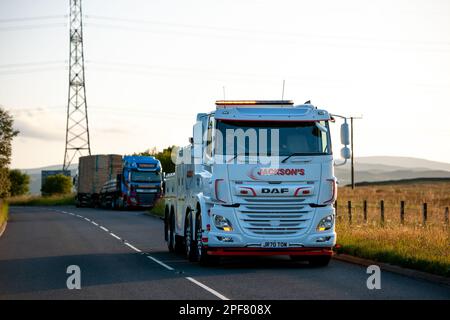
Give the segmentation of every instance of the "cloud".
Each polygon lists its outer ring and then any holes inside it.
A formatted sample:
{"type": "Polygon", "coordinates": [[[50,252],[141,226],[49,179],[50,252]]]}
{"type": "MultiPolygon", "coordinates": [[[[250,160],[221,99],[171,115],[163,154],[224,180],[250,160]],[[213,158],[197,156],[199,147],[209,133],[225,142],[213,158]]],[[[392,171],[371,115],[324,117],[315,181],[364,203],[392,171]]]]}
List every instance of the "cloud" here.
{"type": "Polygon", "coordinates": [[[47,141],[60,141],[64,140],[64,132],[56,131],[51,129],[47,127],[43,124],[39,124],[35,121],[32,123],[25,121],[21,119],[14,119],[14,125],[15,129],[20,131],[19,136],[17,137],[24,138],[29,138],[42,140],[47,141]]]}

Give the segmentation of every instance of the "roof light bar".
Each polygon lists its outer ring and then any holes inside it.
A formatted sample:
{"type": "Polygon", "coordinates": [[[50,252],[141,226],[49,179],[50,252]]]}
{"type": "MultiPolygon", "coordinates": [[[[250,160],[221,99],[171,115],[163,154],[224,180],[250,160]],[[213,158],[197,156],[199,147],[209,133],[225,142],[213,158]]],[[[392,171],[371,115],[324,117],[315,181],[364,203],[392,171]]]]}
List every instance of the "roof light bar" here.
{"type": "Polygon", "coordinates": [[[218,100],[217,102],[216,100],[216,105],[220,106],[227,105],[292,105],[295,103],[291,100],[218,100]]]}

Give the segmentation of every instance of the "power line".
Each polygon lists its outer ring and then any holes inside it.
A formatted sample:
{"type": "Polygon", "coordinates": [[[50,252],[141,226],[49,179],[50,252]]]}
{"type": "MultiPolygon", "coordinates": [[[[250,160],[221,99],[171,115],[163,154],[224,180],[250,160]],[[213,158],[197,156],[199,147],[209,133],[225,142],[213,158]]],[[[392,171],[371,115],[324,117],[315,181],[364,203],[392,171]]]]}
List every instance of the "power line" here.
{"type": "Polygon", "coordinates": [[[68,16],[66,15],[49,15],[45,16],[41,16],[25,17],[19,17],[3,19],[0,19],[0,23],[4,23],[23,22],[32,21],[49,20],[67,18],[68,16]]]}
{"type": "MultiPolygon", "coordinates": [[[[140,24],[148,25],[167,26],[169,27],[195,29],[203,31],[203,32],[212,30],[216,31],[253,34],[260,34],[264,36],[271,35],[278,37],[309,38],[326,40],[339,41],[345,40],[350,41],[377,42],[399,44],[409,44],[430,46],[431,45],[435,46],[437,45],[450,46],[450,42],[444,41],[415,40],[393,39],[381,39],[365,37],[334,35],[311,34],[285,31],[280,31],[257,29],[247,29],[231,27],[206,25],[181,24],[181,23],[168,22],[149,20],[143,20],[126,18],[102,16],[98,15],[86,15],[86,20],[93,20],[117,22],[122,22],[135,25],[140,24]]],[[[102,25],[105,26],[115,28],[131,28],[128,26],[119,25],[118,23],[111,25],[102,25]]],[[[97,24],[89,23],[89,25],[97,26],[101,26],[101,24],[97,24]]]]}
{"type": "Polygon", "coordinates": [[[10,26],[0,27],[0,32],[7,31],[27,30],[33,29],[31,30],[48,28],[63,27],[67,27],[67,23],[49,23],[47,24],[36,24],[32,25],[14,26],[10,26]]]}
{"type": "Polygon", "coordinates": [[[32,62],[18,63],[2,64],[0,65],[0,69],[17,68],[27,67],[40,66],[56,64],[67,64],[68,61],[66,60],[55,60],[51,61],[40,61],[32,62]]]}

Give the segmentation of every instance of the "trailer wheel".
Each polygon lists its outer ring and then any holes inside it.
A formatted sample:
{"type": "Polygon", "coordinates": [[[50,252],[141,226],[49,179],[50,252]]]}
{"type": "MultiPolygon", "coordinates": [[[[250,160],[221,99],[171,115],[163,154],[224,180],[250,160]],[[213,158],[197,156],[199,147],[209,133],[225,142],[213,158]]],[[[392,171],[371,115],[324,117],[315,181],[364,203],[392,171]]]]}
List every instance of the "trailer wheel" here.
{"type": "Polygon", "coordinates": [[[309,264],[314,267],[324,267],[328,265],[331,259],[331,256],[315,256],[308,258],[309,264]]]}
{"type": "Polygon", "coordinates": [[[184,236],[185,234],[185,253],[188,260],[192,262],[197,261],[197,250],[195,242],[195,237],[192,222],[192,212],[193,211],[189,210],[186,216],[185,229],[184,236]]]}

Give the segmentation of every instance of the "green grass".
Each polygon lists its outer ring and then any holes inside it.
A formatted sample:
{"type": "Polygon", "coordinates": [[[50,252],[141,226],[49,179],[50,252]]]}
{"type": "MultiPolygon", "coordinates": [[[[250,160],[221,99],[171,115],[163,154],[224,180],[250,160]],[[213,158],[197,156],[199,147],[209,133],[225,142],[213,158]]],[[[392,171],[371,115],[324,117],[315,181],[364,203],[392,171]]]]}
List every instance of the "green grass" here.
{"type": "Polygon", "coordinates": [[[155,206],[148,212],[151,214],[156,215],[162,217],[164,217],[165,205],[165,203],[163,199],[161,199],[157,201],[155,206]]]}
{"type": "Polygon", "coordinates": [[[12,197],[8,199],[8,203],[12,206],[48,206],[71,205],[75,204],[75,194],[64,194],[66,195],[40,196],[32,196],[28,195],[22,196],[12,197]]]}
{"type": "Polygon", "coordinates": [[[387,226],[383,228],[375,224],[361,225],[352,225],[337,222],[337,243],[341,246],[338,250],[338,252],[372,260],[389,263],[409,268],[444,276],[450,277],[450,258],[449,243],[450,245],[449,229],[444,227],[439,228],[435,227],[431,228],[400,226],[387,226]]]}
{"type": "Polygon", "coordinates": [[[4,225],[2,224],[8,220],[8,213],[9,211],[8,204],[9,203],[3,202],[0,209],[0,228],[4,225]]]}

